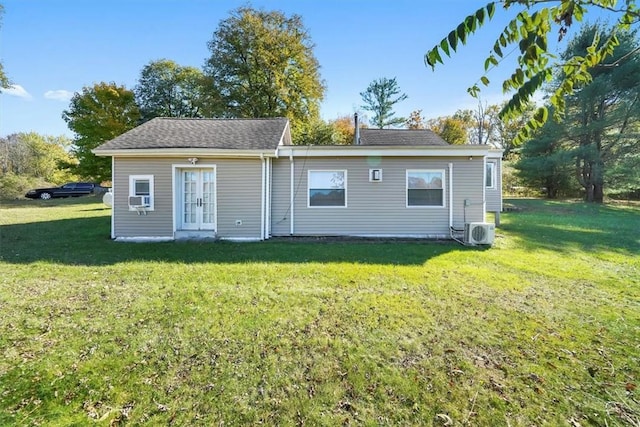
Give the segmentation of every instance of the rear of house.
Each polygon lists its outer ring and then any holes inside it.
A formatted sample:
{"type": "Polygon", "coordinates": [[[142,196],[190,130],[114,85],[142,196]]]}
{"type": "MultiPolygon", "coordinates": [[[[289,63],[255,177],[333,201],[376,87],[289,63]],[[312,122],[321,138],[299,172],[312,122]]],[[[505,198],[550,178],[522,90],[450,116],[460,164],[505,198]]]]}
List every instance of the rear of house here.
{"type": "Polygon", "coordinates": [[[351,236],[449,238],[453,229],[461,229],[468,222],[484,222],[486,210],[501,211],[500,153],[485,146],[451,146],[430,131],[396,130],[363,130],[356,144],[349,146],[296,146],[291,144],[288,121],[284,119],[174,119],[158,118],[144,124],[97,148],[95,154],[113,156],[113,192],[112,237],[118,240],[169,240],[192,237],[240,240],[263,240],[273,236],[351,236]]]}

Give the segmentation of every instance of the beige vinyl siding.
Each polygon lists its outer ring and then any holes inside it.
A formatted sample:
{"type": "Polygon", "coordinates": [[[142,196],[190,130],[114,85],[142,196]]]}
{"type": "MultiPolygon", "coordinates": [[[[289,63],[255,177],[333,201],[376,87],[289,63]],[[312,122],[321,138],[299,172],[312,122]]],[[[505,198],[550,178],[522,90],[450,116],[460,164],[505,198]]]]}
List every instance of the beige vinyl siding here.
{"type": "Polygon", "coordinates": [[[483,191],[485,183],[484,180],[484,159],[481,157],[473,157],[473,159],[463,158],[459,158],[453,161],[453,226],[457,229],[463,229],[465,223],[474,222],[480,222],[484,221],[484,206],[483,191]]]}
{"type": "MultiPolygon", "coordinates": [[[[115,180],[113,184],[114,200],[114,237],[173,237],[173,229],[178,227],[173,218],[174,200],[172,185],[173,177],[173,165],[183,165],[187,163],[185,158],[114,158],[114,172],[115,180]],[[154,175],[154,211],[141,215],[128,209],[129,175],[154,175]]],[[[217,236],[223,238],[260,238],[261,192],[262,187],[261,174],[262,168],[260,159],[232,159],[200,158],[198,166],[203,168],[216,167],[216,216],[217,236]],[[242,220],[242,226],[236,226],[236,220],[242,220]]]]}
{"type": "Polygon", "coordinates": [[[277,159],[273,159],[272,166],[272,181],[271,230],[272,235],[277,236],[284,236],[290,234],[290,222],[291,218],[290,199],[291,192],[290,179],[290,162],[288,158],[281,158],[277,159]]]}
{"type": "Polygon", "coordinates": [[[498,158],[488,158],[486,162],[491,162],[495,163],[495,183],[494,188],[486,188],[486,198],[487,199],[486,210],[489,212],[498,212],[502,211],[502,166],[502,161],[498,158]]]}
{"type": "Polygon", "coordinates": [[[217,202],[218,208],[217,235],[221,238],[252,238],[259,239],[261,235],[261,215],[262,165],[260,159],[224,159],[215,161],[217,168],[217,202]],[[242,221],[242,226],[236,226],[236,220],[242,221]]]}
{"type": "MultiPolygon", "coordinates": [[[[381,236],[448,236],[449,232],[449,175],[448,165],[453,162],[454,212],[454,225],[461,228],[466,217],[467,222],[483,220],[483,159],[455,158],[383,158],[377,157],[333,158],[295,158],[294,187],[295,191],[294,214],[294,235],[358,235],[381,236]],[[444,170],[445,186],[444,207],[407,207],[406,169],[444,170]],[[346,207],[308,207],[308,170],[347,170],[346,207]],[[369,172],[371,168],[383,169],[383,180],[379,182],[369,182],[369,172]],[[470,200],[465,212],[464,199],[470,200]]],[[[289,206],[290,189],[289,158],[274,159],[274,169],[272,235],[288,235],[290,215],[287,211],[289,206]]]]}
{"type": "Polygon", "coordinates": [[[164,159],[142,159],[114,158],[113,207],[115,237],[173,237],[172,218],[172,211],[173,207],[171,161],[164,159]],[[129,175],[154,175],[154,210],[149,212],[145,215],[139,215],[134,211],[130,211],[128,206],[129,186],[129,175]]]}

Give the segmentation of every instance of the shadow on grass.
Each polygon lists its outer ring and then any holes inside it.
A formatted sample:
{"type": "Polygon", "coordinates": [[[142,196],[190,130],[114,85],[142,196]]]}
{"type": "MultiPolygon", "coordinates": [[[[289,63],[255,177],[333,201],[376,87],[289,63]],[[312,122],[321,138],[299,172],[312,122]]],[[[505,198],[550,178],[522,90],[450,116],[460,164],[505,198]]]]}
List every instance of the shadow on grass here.
{"type": "Polygon", "coordinates": [[[507,213],[502,229],[511,235],[520,238],[520,244],[528,250],[544,249],[563,252],[577,249],[589,252],[605,249],[630,255],[640,253],[640,211],[634,208],[592,204],[577,202],[538,200],[511,200],[507,202],[514,207],[515,211],[507,213]]]}
{"type": "Polygon", "coordinates": [[[72,265],[107,265],[124,262],[147,261],[182,263],[246,263],[250,262],[307,263],[337,263],[341,262],[388,265],[421,265],[431,258],[453,251],[484,250],[480,248],[469,248],[450,242],[418,241],[367,241],[363,240],[349,241],[336,240],[322,241],[310,240],[296,241],[275,239],[263,242],[248,243],[187,241],[183,242],[149,243],[125,243],[115,242],[110,239],[110,217],[103,217],[68,219],[0,226],[0,261],[11,263],[30,263],[40,261],[72,265]]]}

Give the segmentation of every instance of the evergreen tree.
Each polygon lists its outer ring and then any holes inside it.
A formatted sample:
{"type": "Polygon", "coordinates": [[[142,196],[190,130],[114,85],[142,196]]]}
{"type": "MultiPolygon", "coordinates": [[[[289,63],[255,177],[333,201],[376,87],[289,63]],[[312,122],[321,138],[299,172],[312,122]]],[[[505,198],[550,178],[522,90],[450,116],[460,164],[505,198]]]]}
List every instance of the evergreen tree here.
{"type": "Polygon", "coordinates": [[[398,84],[395,78],[389,79],[385,77],[372,81],[365,91],[360,93],[361,97],[365,103],[362,108],[375,114],[370,120],[371,125],[381,129],[390,126],[398,126],[404,124],[408,119],[395,116],[393,109],[394,105],[408,98],[408,96],[400,91],[398,84]]]}

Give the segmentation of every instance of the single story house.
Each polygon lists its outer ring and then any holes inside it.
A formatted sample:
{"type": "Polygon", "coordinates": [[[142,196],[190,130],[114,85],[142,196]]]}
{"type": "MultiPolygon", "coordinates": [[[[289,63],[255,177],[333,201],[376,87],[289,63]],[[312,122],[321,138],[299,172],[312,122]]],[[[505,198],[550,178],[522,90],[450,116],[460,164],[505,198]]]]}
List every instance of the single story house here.
{"type": "Polygon", "coordinates": [[[292,145],[288,119],[282,118],[250,119],[205,119],[155,118],[97,147],[93,152],[97,155],[112,157],[112,197],[111,238],[118,240],[169,240],[185,238],[214,238],[234,240],[264,240],[274,236],[351,236],[376,237],[452,238],[452,230],[461,230],[469,223],[485,223],[487,212],[495,212],[497,221],[502,208],[501,151],[485,145],[450,145],[430,130],[362,129],[353,145],[313,146],[292,145]]]}

